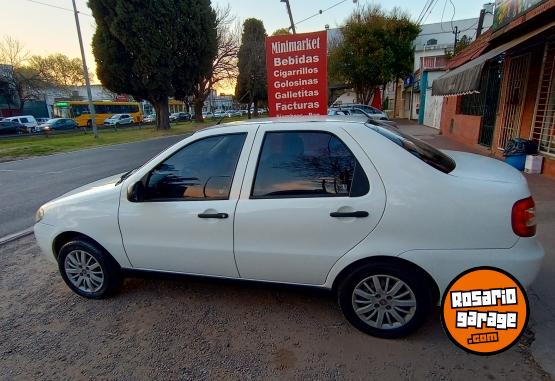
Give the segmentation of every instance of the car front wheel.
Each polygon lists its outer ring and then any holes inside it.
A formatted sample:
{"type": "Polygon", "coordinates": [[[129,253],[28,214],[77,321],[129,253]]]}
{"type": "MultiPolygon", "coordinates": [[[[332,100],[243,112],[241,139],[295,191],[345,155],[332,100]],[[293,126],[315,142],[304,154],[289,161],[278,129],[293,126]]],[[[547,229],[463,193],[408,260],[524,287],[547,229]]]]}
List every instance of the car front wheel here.
{"type": "Polygon", "coordinates": [[[116,262],[100,248],[96,245],[86,240],[74,240],[63,245],[60,249],[58,259],[58,267],[63,279],[70,289],[79,295],[87,298],[98,299],[104,298],[111,295],[117,291],[121,285],[122,281],[122,277],[120,269],[116,262]]]}
{"type": "Polygon", "coordinates": [[[425,280],[419,273],[409,269],[383,262],[364,265],[358,268],[344,278],[338,288],[339,305],[349,322],[361,331],[371,335],[383,338],[397,338],[409,335],[421,326],[429,312],[432,301],[432,293],[425,280]]]}

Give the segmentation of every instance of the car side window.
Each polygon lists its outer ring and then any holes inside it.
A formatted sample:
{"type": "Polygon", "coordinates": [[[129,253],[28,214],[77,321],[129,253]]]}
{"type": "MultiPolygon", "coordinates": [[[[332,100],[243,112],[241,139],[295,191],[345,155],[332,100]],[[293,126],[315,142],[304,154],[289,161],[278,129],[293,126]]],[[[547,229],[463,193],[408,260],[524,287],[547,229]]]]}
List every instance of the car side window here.
{"type": "Polygon", "coordinates": [[[289,131],[287,132],[267,132],[264,138],[251,194],[251,198],[280,198],[303,197],[359,197],[369,192],[369,184],[367,176],[353,154],[341,140],[331,133],[318,131],[310,132],[289,131]]]}
{"type": "Polygon", "coordinates": [[[247,134],[242,133],[207,137],[189,144],[155,167],[148,176],[146,187],[146,199],[153,201],[209,200],[219,200],[228,199],[237,163],[247,134]]]}

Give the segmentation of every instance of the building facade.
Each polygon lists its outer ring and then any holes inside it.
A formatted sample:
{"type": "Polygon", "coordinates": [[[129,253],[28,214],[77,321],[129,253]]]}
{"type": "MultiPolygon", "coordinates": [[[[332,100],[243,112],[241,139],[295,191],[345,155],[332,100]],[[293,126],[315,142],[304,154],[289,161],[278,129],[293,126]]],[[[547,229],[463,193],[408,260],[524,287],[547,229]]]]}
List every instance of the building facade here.
{"type": "Polygon", "coordinates": [[[422,30],[414,42],[414,72],[403,81],[397,84],[389,83],[383,95],[389,105],[389,114],[394,117],[416,120],[421,124],[439,129],[443,102],[442,98],[432,97],[431,93],[433,82],[442,75],[447,68],[448,59],[447,54],[454,50],[455,36],[459,40],[463,38],[474,40],[476,36],[486,31],[493,25],[493,3],[485,3],[480,17],[420,25],[422,30]]]}
{"type": "Polygon", "coordinates": [[[480,38],[449,63],[449,71],[434,83],[433,94],[443,99],[443,108],[440,124],[442,133],[456,140],[486,151],[492,156],[501,157],[508,141],[514,138],[530,139],[538,144],[539,152],[544,158],[543,173],[555,178],[555,0],[497,0],[493,29],[480,38]]]}

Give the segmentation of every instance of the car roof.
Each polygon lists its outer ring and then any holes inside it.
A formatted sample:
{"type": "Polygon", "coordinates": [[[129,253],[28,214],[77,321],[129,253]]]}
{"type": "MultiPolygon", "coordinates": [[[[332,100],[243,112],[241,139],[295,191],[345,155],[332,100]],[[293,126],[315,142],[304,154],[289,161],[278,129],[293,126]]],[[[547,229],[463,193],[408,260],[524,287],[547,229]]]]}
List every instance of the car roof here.
{"type": "Polygon", "coordinates": [[[321,116],[298,116],[276,117],[257,119],[250,121],[238,121],[225,123],[204,128],[197,131],[198,132],[222,128],[240,126],[268,124],[284,124],[303,123],[320,122],[340,123],[365,124],[365,119],[359,118],[355,118],[348,116],[331,116],[323,115],[321,116]]]}

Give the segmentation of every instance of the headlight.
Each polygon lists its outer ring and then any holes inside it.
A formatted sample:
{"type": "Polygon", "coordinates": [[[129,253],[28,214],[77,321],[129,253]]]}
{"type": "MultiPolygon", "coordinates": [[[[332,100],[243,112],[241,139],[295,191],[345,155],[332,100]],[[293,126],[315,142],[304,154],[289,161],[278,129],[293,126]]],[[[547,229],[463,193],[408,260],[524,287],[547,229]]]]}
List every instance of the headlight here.
{"type": "Polygon", "coordinates": [[[44,209],[42,207],[37,210],[35,218],[36,223],[40,222],[43,219],[44,215],[44,209]]]}

